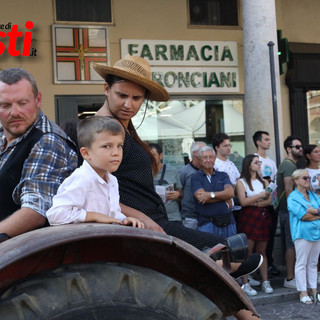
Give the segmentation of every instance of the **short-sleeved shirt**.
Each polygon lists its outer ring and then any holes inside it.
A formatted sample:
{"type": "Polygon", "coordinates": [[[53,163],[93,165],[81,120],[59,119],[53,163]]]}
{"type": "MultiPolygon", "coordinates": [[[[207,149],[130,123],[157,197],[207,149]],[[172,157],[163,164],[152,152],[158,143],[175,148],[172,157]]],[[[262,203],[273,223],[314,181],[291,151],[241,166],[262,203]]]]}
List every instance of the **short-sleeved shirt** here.
{"type": "Polygon", "coordinates": [[[310,184],[311,190],[317,194],[319,197],[320,195],[320,187],[319,182],[317,178],[319,178],[320,176],[320,168],[318,169],[311,169],[307,168],[310,178],[310,184]]]}
{"type": "Polygon", "coordinates": [[[264,158],[256,153],[256,155],[260,158],[258,159],[262,162],[261,165],[261,175],[263,178],[266,177],[270,177],[271,181],[275,181],[275,179],[277,172],[277,168],[276,164],[273,160],[268,157],[264,158]]]}
{"type": "MultiPolygon", "coordinates": [[[[191,177],[191,184],[193,195],[198,189],[203,189],[208,192],[214,192],[223,191],[226,185],[232,185],[228,176],[225,172],[219,172],[218,170],[214,170],[211,176],[211,182],[209,182],[207,175],[204,171],[200,170],[191,177]]],[[[200,226],[208,222],[208,218],[215,216],[222,215],[231,211],[225,201],[220,201],[212,203],[200,204],[194,196],[195,206],[199,223],[199,227],[200,226]]],[[[235,223],[231,215],[231,223],[235,223]]]]}
{"type": "Polygon", "coordinates": [[[183,192],[183,197],[181,203],[182,208],[181,211],[182,218],[189,218],[196,219],[197,217],[196,211],[195,208],[194,197],[191,188],[191,176],[200,170],[193,166],[191,162],[179,170],[179,175],[182,186],[183,192]]]}
{"type": "MultiPolygon", "coordinates": [[[[166,168],[165,173],[163,179],[165,180],[165,184],[174,184],[176,190],[177,189],[182,189],[179,176],[178,171],[177,169],[169,165],[166,165],[166,168]]],[[[177,200],[168,200],[165,204],[167,214],[169,221],[181,221],[181,215],[179,207],[179,204],[177,200]]],[[[157,185],[159,184],[159,181],[162,175],[163,170],[164,166],[162,166],[162,167],[154,179],[154,184],[157,185]]]]}
{"type": "Polygon", "coordinates": [[[232,184],[233,185],[235,185],[240,176],[239,170],[237,168],[233,162],[229,160],[224,161],[218,158],[216,158],[214,168],[216,170],[227,173],[232,184]]]}
{"type": "Polygon", "coordinates": [[[287,199],[284,190],[284,178],[287,177],[291,177],[292,173],[297,169],[296,165],[293,161],[288,159],[284,159],[279,166],[277,173],[277,180],[276,178],[277,186],[277,195],[279,203],[278,208],[278,210],[285,211],[287,211],[287,199]]]}

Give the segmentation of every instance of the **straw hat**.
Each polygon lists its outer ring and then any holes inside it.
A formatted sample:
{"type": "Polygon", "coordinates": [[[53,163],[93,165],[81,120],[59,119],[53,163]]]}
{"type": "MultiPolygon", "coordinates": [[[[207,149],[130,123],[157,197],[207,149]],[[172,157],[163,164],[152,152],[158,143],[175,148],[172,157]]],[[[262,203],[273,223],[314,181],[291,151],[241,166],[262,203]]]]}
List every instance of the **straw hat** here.
{"type": "Polygon", "coordinates": [[[99,64],[93,64],[94,70],[105,80],[108,74],[114,75],[133,82],[138,84],[142,86],[147,89],[150,93],[148,97],[150,100],[161,101],[166,101],[169,99],[169,95],[165,88],[155,81],[151,80],[151,69],[149,63],[144,59],[140,57],[136,56],[132,56],[128,54],[124,58],[119,60],[115,63],[113,67],[103,65],[99,64]]]}

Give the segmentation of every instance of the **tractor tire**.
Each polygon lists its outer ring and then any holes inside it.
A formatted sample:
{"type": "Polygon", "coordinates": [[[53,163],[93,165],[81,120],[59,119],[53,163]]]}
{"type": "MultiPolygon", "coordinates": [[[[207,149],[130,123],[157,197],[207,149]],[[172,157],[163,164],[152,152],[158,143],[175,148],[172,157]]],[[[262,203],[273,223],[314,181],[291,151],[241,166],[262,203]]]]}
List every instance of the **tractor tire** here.
{"type": "Polygon", "coordinates": [[[26,279],[22,282],[11,287],[0,297],[0,320],[33,320],[37,319],[66,320],[76,319],[87,320],[98,320],[102,319],[115,320],[174,320],[178,319],[185,320],[222,320],[222,314],[216,305],[200,293],[186,285],[153,270],[140,267],[134,265],[111,263],[97,263],[93,264],[66,265],[57,269],[26,279]]]}

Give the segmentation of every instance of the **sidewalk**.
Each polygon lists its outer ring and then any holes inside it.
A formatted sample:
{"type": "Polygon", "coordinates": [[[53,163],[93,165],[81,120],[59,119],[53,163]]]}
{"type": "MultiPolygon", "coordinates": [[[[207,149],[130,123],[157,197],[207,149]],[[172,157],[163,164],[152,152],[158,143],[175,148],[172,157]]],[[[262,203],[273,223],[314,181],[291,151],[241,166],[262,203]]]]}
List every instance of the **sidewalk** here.
{"type": "MultiPolygon", "coordinates": [[[[274,290],[273,294],[266,294],[261,290],[261,286],[253,287],[258,293],[256,296],[249,297],[256,309],[262,320],[277,320],[284,319],[289,320],[306,319],[300,314],[304,314],[305,310],[300,310],[301,308],[305,309],[307,305],[304,305],[298,302],[299,300],[299,293],[294,289],[290,289],[283,287],[284,279],[284,274],[282,271],[281,275],[273,276],[269,279],[271,285],[274,290]],[[277,316],[282,312],[283,312],[282,316],[277,316]],[[294,313],[293,316],[290,314],[294,313]]],[[[225,319],[229,320],[237,320],[232,316],[225,319]]],[[[316,317],[312,317],[313,320],[320,320],[316,317]]],[[[316,310],[316,314],[318,315],[319,311],[315,306],[316,310]]],[[[255,279],[260,281],[259,277],[254,277],[255,279]]]]}
{"type": "Polygon", "coordinates": [[[255,296],[253,296],[249,297],[252,302],[254,306],[268,304],[279,303],[287,301],[294,300],[298,301],[299,293],[295,290],[297,289],[290,289],[283,287],[284,279],[284,275],[281,274],[277,276],[271,276],[273,277],[269,279],[271,285],[274,290],[273,294],[268,294],[264,293],[261,289],[261,285],[260,287],[252,287],[259,293],[255,296]]]}

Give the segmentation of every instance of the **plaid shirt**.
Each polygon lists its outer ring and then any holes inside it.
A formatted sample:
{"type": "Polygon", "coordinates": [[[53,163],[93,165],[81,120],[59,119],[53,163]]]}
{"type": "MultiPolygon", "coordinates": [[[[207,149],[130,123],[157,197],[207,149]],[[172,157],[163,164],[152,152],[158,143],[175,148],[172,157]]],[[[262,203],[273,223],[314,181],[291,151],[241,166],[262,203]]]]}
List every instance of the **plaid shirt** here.
{"type": "Polygon", "coordinates": [[[29,134],[33,127],[35,127],[44,133],[40,140],[35,144],[30,153],[29,157],[25,160],[20,181],[16,187],[12,195],[15,202],[22,205],[20,207],[27,207],[34,210],[44,216],[46,216],[46,211],[52,206],[52,198],[56,193],[58,188],[65,178],[69,176],[77,166],[77,154],[66,142],[68,138],[61,128],[52,122],[41,112],[33,126],[24,134],[13,142],[5,149],[6,141],[3,128],[0,128],[0,170],[10,156],[17,145],[29,134]]]}

